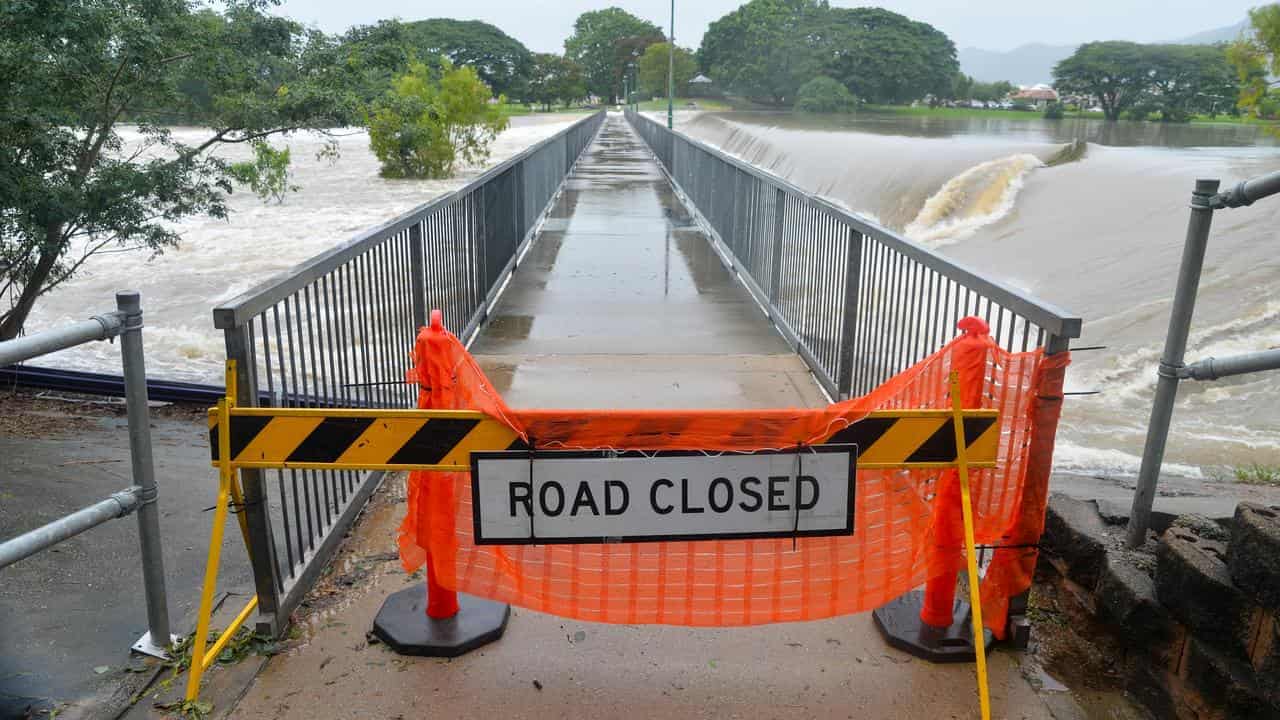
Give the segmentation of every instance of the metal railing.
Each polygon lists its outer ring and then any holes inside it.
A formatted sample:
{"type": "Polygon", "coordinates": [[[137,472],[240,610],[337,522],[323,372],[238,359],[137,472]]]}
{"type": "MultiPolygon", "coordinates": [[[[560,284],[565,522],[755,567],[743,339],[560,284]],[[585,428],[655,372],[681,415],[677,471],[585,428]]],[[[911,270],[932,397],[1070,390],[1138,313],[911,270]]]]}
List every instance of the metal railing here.
{"type": "Polygon", "coordinates": [[[148,625],[148,631],[132,646],[135,651],[166,658],[166,649],[175,638],[170,632],[157,504],[158,491],[154,471],[142,335],[143,321],[139,294],[134,291],[117,293],[117,310],[75,324],[30,335],[0,343],[0,368],[57,351],[96,341],[120,337],[133,486],[112,494],[109,498],[64,516],[50,523],[0,543],[0,569],[17,562],[104,523],[137,513],[148,625]]]}
{"type": "Polygon", "coordinates": [[[1066,350],[1069,339],[1080,336],[1081,320],[1063,310],[984,275],[738,159],[628,109],[626,117],[660,162],[687,206],[712,237],[713,242],[791,346],[801,355],[825,390],[835,399],[865,394],[938,349],[955,335],[956,322],[967,314],[985,318],[996,341],[1010,351],[1044,347],[1049,354],[1066,350]]]}
{"type": "MultiPolygon", "coordinates": [[[[213,310],[215,326],[224,331],[227,359],[237,360],[237,402],[242,406],[316,407],[321,406],[406,408],[416,406],[416,389],[404,381],[417,329],[427,324],[427,308],[441,308],[446,325],[465,341],[476,333],[578,157],[593,139],[606,115],[600,111],[484,172],[461,189],[442,196],[311,260],[213,310]]],[[[258,630],[274,634],[282,629],[381,479],[381,473],[327,472],[288,469],[268,478],[260,471],[241,472],[256,590],[259,599],[258,630]]]]}
{"type": "Polygon", "coordinates": [[[1248,206],[1258,200],[1280,193],[1280,170],[1241,182],[1228,191],[1219,192],[1220,180],[1202,179],[1196,181],[1191,198],[1191,212],[1172,304],[1169,325],[1157,373],[1157,385],[1126,535],[1127,546],[1138,549],[1145,543],[1179,382],[1183,380],[1213,380],[1234,375],[1280,369],[1280,350],[1271,350],[1221,358],[1211,357],[1188,365],[1184,364],[1186,350],[1214,213],[1219,210],[1248,206]]]}

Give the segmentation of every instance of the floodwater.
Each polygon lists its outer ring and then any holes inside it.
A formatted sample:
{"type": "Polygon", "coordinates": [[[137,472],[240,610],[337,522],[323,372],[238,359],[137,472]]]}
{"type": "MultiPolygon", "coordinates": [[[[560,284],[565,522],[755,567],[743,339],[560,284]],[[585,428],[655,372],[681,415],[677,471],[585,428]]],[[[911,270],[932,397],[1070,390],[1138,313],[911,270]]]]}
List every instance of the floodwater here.
{"type": "MultiPolygon", "coordinates": [[[[177,224],[182,243],[153,258],[148,251],[109,252],[93,257],[78,276],[39,300],[26,328],[30,332],[78,320],[115,308],[114,292],[132,288],[142,293],[145,323],[144,342],[149,376],[160,378],[221,384],[225,354],[221,332],[213,328],[211,309],[313,256],[436,197],[459,188],[482,171],[484,167],[462,167],[453,178],[442,180],[390,180],[379,177],[377,159],[368,148],[368,135],[362,131],[337,131],[341,153],[335,163],[315,157],[326,139],[319,134],[301,133],[273,141],[278,148],[287,144],[292,154],[293,183],[301,189],[288,195],[283,204],[264,203],[246,189],[238,188],[230,199],[231,215],[227,221],[195,216],[177,224]]],[[[516,154],[580,119],[581,115],[517,116],[493,144],[490,165],[516,154]]],[[[120,374],[119,347],[97,342],[40,359],[35,364],[120,374]]],[[[208,129],[173,128],[176,138],[194,143],[208,137],[208,129]]],[[[248,159],[249,149],[232,145],[221,152],[230,160],[248,159]]],[[[121,133],[127,143],[138,141],[137,131],[129,128],[121,133]]]]}
{"type": "MultiPolygon", "coordinates": [[[[1076,353],[1068,377],[1068,391],[1101,391],[1099,395],[1069,397],[1066,404],[1055,460],[1058,469],[1120,476],[1137,472],[1187,221],[1190,192],[1196,178],[1221,178],[1224,189],[1245,178],[1280,169],[1280,147],[1255,127],[1232,125],[1171,125],[1074,120],[929,118],[865,113],[835,120],[785,114],[727,113],[690,116],[678,128],[970,265],[1084,317],[1085,333],[1076,346],[1105,345],[1105,350],[1076,353]],[[1073,140],[1087,143],[1082,158],[1057,164],[1052,162],[1073,140]]],[[[1280,345],[1280,236],[1280,198],[1216,214],[1187,360],[1267,349],[1280,345]]],[[[1195,477],[1250,462],[1280,464],[1280,372],[1182,386],[1166,459],[1166,471],[1195,477]]]]}

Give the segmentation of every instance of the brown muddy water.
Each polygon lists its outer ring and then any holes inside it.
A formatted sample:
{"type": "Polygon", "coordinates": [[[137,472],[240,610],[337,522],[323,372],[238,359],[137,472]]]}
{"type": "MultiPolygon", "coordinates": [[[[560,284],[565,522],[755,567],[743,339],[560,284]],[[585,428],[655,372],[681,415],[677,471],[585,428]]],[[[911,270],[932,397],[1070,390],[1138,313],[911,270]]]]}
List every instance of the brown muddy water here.
{"type": "MultiPolygon", "coordinates": [[[[1237,181],[1280,168],[1280,147],[1255,127],[1225,124],[1172,125],[1074,120],[937,118],[861,113],[835,120],[787,113],[725,113],[686,116],[677,128],[957,259],[1084,317],[1085,334],[1076,345],[1106,345],[1107,350],[1078,353],[1068,374],[1068,391],[1099,390],[1101,395],[1072,397],[1066,406],[1055,459],[1057,470],[1122,476],[1136,474],[1187,221],[1190,192],[1196,178],[1221,178],[1224,189],[1237,181]],[[1049,165],[1074,140],[1087,143],[1082,158],[1049,165]]],[[[1280,197],[1245,208],[1220,212],[1215,219],[1188,356],[1192,360],[1280,346],[1280,197]]],[[[1280,464],[1280,372],[1183,386],[1164,467],[1169,472],[1195,477],[1222,474],[1226,468],[1249,463],[1280,464]]]]}

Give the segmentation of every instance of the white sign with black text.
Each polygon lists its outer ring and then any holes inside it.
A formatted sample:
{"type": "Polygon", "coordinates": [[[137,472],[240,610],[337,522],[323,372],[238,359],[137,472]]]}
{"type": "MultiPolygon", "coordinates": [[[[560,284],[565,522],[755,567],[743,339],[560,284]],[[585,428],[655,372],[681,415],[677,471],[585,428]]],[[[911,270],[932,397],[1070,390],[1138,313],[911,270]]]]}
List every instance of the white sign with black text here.
{"type": "Polygon", "coordinates": [[[746,453],[542,451],[473,452],[471,456],[474,541],[480,545],[585,543],[852,535],[857,447],[850,445],[818,445],[796,450],[746,453]]]}

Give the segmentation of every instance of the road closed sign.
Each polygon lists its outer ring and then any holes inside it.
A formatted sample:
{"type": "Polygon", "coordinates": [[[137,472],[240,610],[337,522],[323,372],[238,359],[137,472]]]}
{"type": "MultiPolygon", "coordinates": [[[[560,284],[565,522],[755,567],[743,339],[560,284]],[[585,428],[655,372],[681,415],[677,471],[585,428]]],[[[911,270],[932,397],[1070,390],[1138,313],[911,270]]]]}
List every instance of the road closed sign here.
{"type": "Polygon", "coordinates": [[[568,451],[471,452],[474,535],[477,545],[627,542],[850,535],[853,531],[856,445],[819,445],[796,450],[743,453],[568,451]]]}

